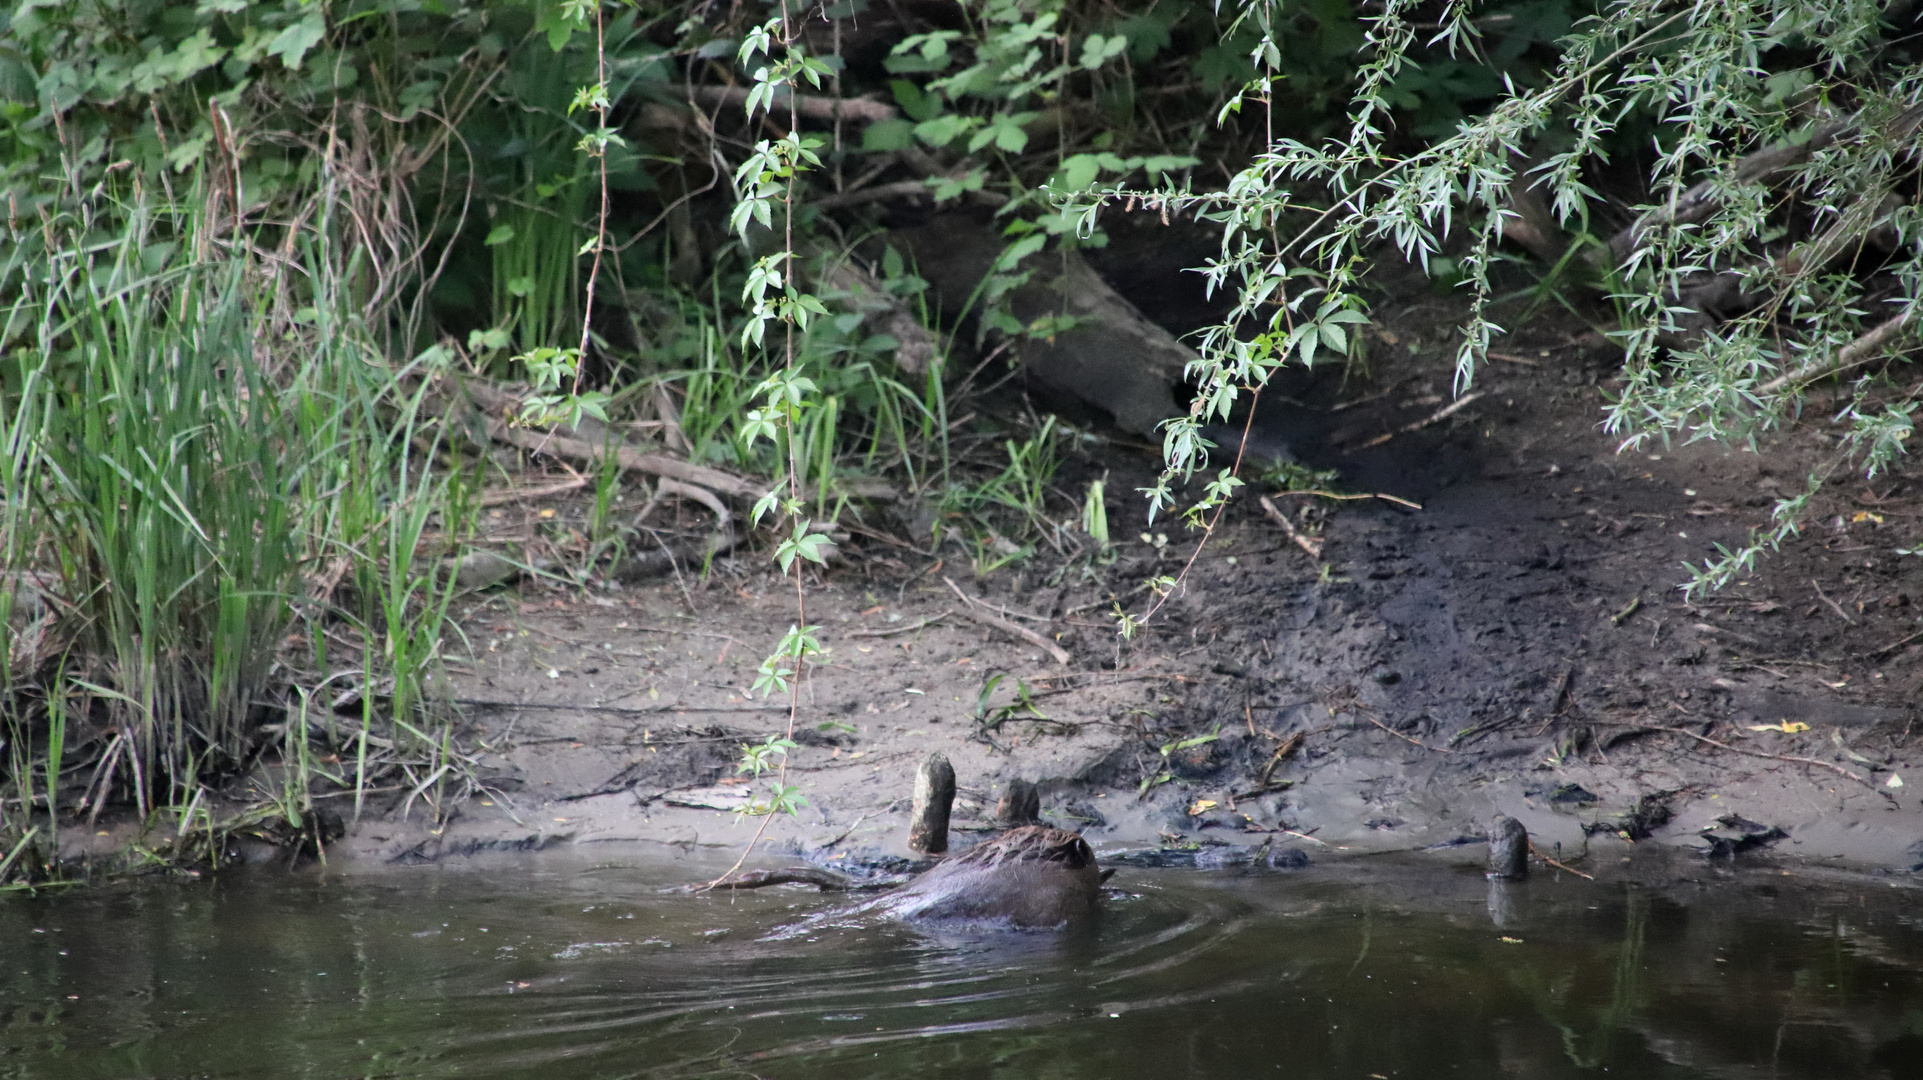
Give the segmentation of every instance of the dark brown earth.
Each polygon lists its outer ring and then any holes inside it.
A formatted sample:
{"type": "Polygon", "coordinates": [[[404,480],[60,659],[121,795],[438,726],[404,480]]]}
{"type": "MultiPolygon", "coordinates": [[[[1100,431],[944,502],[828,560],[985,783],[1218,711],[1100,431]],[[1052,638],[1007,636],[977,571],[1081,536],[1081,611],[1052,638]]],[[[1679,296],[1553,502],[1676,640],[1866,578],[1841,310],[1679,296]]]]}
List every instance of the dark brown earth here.
{"type": "MultiPolygon", "coordinates": [[[[804,684],[789,775],[809,801],[798,817],[771,820],[757,862],[805,856],[832,866],[903,852],[913,767],[931,749],[947,753],[961,778],[960,830],[986,831],[999,785],[1018,776],[1040,784],[1046,821],[1083,830],[1103,858],[1206,864],[1424,848],[1476,837],[1497,811],[1522,819],[1542,851],[1567,863],[1631,842],[1770,854],[1866,870],[1906,872],[1923,857],[1914,725],[1923,641],[1923,556],[1923,479],[1916,473],[1832,483],[1802,535],[1719,595],[1686,601],[1683,566],[1737,542],[1834,447],[1820,390],[1806,421],[1750,453],[1701,444],[1623,453],[1599,429],[1614,354],[1587,326],[1532,327],[1501,342],[1466,403],[1449,414],[1454,301],[1382,302],[1367,370],[1325,369],[1270,389],[1249,442],[1337,472],[1341,492],[1388,494],[1421,505],[1279,496],[1277,506],[1321,556],[1313,558],[1268,517],[1250,488],[1196,558],[1177,595],[1132,642],[1114,633],[1114,604],[1142,611],[1147,577],[1178,573],[1198,537],[1143,520],[1130,491],[1154,475],[1154,452],[1131,439],[1078,428],[1051,512],[1067,520],[1088,479],[1108,475],[1109,514],[1120,542],[1112,564],[1043,549],[1031,563],[978,576],[959,542],[934,552],[914,505],[872,513],[830,570],[809,574],[805,613],[830,651],[804,684]],[[1066,648],[1070,664],[959,615],[958,591],[1066,648]],[[1036,708],[1009,710],[1020,680],[1036,708]]],[[[491,793],[458,807],[445,827],[370,817],[334,852],[368,860],[423,861],[483,850],[636,840],[743,848],[761,823],[731,813],[751,787],[734,774],[740,746],[787,729],[787,711],[747,693],[757,665],[796,617],[796,595],[759,553],[741,548],[709,569],[633,587],[540,585],[469,597],[459,612],[472,655],[455,668],[491,793]]],[[[582,520],[586,506],[572,497],[518,505],[495,523],[503,530],[582,520]]],[[[690,533],[707,527],[703,509],[679,509],[690,533]]]]}

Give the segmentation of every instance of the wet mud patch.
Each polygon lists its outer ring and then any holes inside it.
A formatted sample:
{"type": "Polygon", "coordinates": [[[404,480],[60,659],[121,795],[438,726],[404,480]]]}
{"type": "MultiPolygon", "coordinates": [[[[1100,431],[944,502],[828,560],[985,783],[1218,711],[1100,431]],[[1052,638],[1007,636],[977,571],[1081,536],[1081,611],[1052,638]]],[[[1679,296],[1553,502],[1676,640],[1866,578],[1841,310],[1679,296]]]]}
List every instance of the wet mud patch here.
{"type": "MultiPolygon", "coordinates": [[[[1685,568],[1741,541],[1825,449],[1823,433],[1802,428],[1752,454],[1694,445],[1620,454],[1599,430],[1605,352],[1594,342],[1550,335],[1482,372],[1475,401],[1432,423],[1447,383],[1421,351],[1378,372],[1396,390],[1363,409],[1344,409],[1338,394],[1362,397],[1370,388],[1305,386],[1288,405],[1256,412],[1250,445],[1284,445],[1306,465],[1338,470],[1345,490],[1391,494],[1422,504],[1419,511],[1379,500],[1326,517],[1317,557],[1287,549],[1255,568],[1204,559],[1174,617],[1189,634],[1208,635],[1235,683],[1197,687],[1163,734],[1243,728],[1230,779],[1191,784],[1187,838],[1287,825],[1332,847],[1422,846],[1476,833],[1492,813],[1510,813],[1567,853],[1607,839],[1658,839],[1728,855],[1720,821],[1734,813],[1787,833],[1782,849],[1889,868],[1914,862],[1905,850],[1922,825],[1904,786],[1911,759],[1922,560],[1897,554],[1915,542],[1915,479],[1896,476],[1864,492],[1838,487],[1805,534],[1721,593],[1685,598],[1685,568]],[[1229,789],[1300,735],[1301,745],[1267,775],[1291,786],[1236,822],[1219,817],[1229,789]],[[1660,793],[1668,817],[1653,821],[1645,800],[1660,793]]],[[[1429,329],[1418,324],[1382,336],[1420,343],[1429,329]]],[[[1297,503],[1287,512],[1305,534],[1316,516],[1297,503]]],[[[1253,533],[1265,523],[1245,506],[1238,527],[1253,533]]]]}

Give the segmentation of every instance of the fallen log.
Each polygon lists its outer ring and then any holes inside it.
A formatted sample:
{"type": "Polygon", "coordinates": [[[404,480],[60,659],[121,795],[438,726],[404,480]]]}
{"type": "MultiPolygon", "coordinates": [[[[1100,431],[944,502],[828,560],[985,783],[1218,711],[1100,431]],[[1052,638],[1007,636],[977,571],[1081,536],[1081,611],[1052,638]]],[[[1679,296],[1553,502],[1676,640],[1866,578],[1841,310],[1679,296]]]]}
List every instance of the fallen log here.
{"type": "MultiPolygon", "coordinates": [[[[1025,326],[1045,317],[1071,316],[1074,326],[1045,336],[1016,338],[1011,350],[1032,388],[1074,399],[1107,413],[1123,431],[1154,438],[1161,422],[1181,412],[1173,393],[1196,354],[1146,317],[1098,276],[1073,250],[1034,254],[1021,264],[1030,276],[1006,295],[1009,313],[1025,326]]],[[[992,273],[1006,245],[999,233],[964,213],[943,213],[921,226],[895,230],[889,237],[913,257],[919,274],[930,282],[932,300],[947,318],[958,319],[971,315],[981,283],[992,273]]]]}

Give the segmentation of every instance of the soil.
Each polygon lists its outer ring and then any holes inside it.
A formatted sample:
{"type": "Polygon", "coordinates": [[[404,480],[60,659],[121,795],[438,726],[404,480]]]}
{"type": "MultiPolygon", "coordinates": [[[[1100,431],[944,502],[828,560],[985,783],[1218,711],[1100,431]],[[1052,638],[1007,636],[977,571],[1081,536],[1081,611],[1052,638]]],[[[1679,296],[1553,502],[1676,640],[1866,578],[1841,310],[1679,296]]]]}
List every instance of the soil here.
{"type": "MultiPolygon", "coordinates": [[[[757,864],[805,857],[832,867],[904,853],[914,766],[932,750],[947,754],[959,775],[958,843],[991,831],[999,787],[1018,776],[1040,785],[1045,821],[1082,830],[1105,861],[1220,864],[1475,843],[1497,812],[1521,819],[1541,853],[1580,868],[1585,855],[1639,842],[1688,846],[1718,857],[1749,849],[1855,869],[1909,872],[1920,860],[1922,753],[1912,737],[1923,651],[1923,556],[1923,477],[1914,472],[1832,484],[1804,532],[1719,594],[1686,600],[1684,568],[1738,542],[1835,447],[1819,395],[1805,422],[1750,451],[1700,444],[1623,452],[1598,428],[1616,356],[1588,327],[1538,323],[1504,338],[1464,404],[1451,393],[1456,303],[1411,282],[1404,302],[1381,302],[1367,370],[1318,369],[1271,388],[1251,427],[1249,466],[1261,451],[1338,473],[1338,491],[1396,496],[1337,502],[1293,494],[1271,500],[1319,556],[1304,549],[1260,506],[1255,482],[1201,549],[1172,599],[1132,641],[1115,634],[1113,608],[1143,610],[1146,578],[1180,572],[1198,537],[1163,523],[1148,528],[1131,493],[1157,471],[1153,448],[1089,427],[1057,479],[1063,515],[1091,479],[1105,475],[1118,544],[1110,560],[1043,547],[1033,560],[982,574],[959,542],[930,552],[925,514],[905,506],[872,515],[805,589],[805,613],[829,651],[803,684],[788,775],[809,801],[797,816],[769,819],[757,864]],[[970,604],[1038,632],[1068,651],[1070,663],[960,614],[970,604]]],[[[490,789],[431,830],[420,811],[365,819],[329,856],[407,862],[492,850],[628,840],[743,848],[763,822],[733,813],[753,784],[735,774],[741,746],[789,729],[785,706],[749,693],[758,665],[797,617],[795,588],[745,548],[698,572],[631,586],[526,584],[459,603],[469,657],[455,671],[490,789]]],[[[581,492],[501,510],[500,530],[562,528],[588,514],[581,492]]],[[[1166,288],[1146,312],[1180,325],[1183,301],[1166,288]]],[[[707,512],[689,503],[680,524],[698,534],[707,512]]]]}

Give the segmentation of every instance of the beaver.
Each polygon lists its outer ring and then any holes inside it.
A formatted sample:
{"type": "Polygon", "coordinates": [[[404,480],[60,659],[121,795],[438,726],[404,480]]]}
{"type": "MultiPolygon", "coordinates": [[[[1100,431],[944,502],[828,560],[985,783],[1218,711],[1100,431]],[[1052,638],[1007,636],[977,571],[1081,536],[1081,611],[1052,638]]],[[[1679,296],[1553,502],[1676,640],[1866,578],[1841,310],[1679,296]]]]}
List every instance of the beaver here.
{"type": "Polygon", "coordinates": [[[1000,922],[1023,928],[1057,927],[1089,918],[1097,909],[1101,885],[1114,870],[1101,871],[1089,845],[1080,834],[1044,825],[1017,827],[955,856],[948,857],[876,903],[875,909],[901,919],[1000,922]]]}
{"type": "MultiPolygon", "coordinates": [[[[1081,834],[1033,822],[1040,804],[1033,784],[1016,779],[1008,785],[997,813],[1003,824],[1016,826],[960,854],[945,856],[888,894],[836,914],[874,914],[903,920],[996,923],[1027,929],[1055,928],[1087,920],[1097,909],[1102,885],[1114,871],[1099,869],[1092,849],[1081,834]]],[[[947,850],[949,819],[956,792],[953,770],[944,755],[932,753],[918,770],[910,832],[910,847],[926,855],[938,855],[947,850]]],[[[739,889],[805,882],[833,892],[858,887],[841,875],[816,867],[793,867],[781,870],[745,872],[707,884],[703,889],[739,889]]]]}

